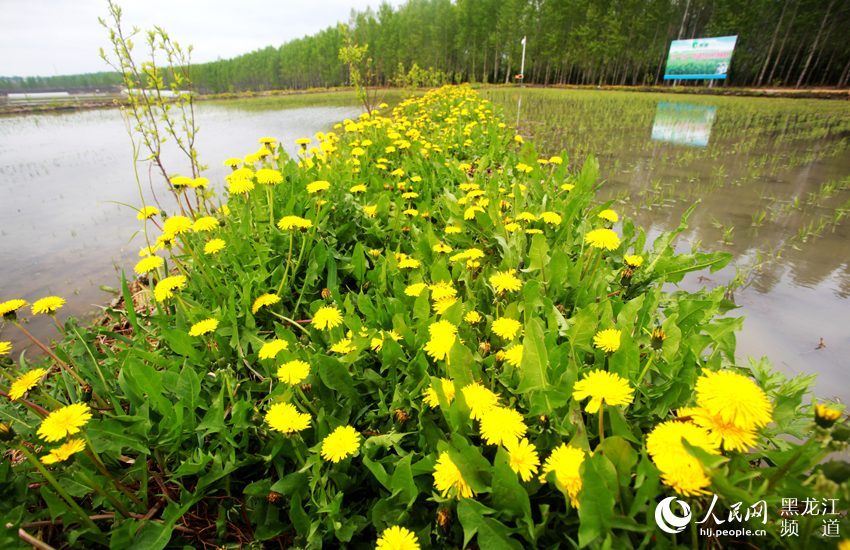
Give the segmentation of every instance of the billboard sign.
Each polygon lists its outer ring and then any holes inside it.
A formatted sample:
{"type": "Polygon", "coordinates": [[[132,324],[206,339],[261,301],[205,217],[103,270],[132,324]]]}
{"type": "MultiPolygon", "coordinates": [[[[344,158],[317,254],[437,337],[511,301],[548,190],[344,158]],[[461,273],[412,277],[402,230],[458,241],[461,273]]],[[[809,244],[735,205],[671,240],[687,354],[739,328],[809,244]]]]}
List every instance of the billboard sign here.
{"type": "Polygon", "coordinates": [[[698,147],[707,147],[716,114],[716,106],[663,102],[658,104],[651,135],[651,140],[698,147]]]}
{"type": "Polygon", "coordinates": [[[664,76],[664,80],[683,79],[726,79],[736,41],[738,36],[720,37],[679,40],[672,41],[670,48],[664,76]]]}

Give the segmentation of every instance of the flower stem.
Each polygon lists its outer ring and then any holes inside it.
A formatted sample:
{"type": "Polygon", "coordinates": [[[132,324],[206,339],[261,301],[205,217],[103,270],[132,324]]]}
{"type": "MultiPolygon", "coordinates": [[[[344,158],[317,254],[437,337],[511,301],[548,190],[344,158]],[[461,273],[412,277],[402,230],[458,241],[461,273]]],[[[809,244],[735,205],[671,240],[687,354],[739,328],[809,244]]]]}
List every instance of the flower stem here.
{"type": "Polygon", "coordinates": [[[603,443],[605,438],[604,433],[604,407],[600,403],[599,414],[599,431],[600,445],[603,443]]]}
{"type": "Polygon", "coordinates": [[[42,343],[17,321],[13,321],[14,325],[22,331],[27,337],[56,362],[58,366],[65,370],[81,385],[86,385],[86,383],[75,370],[52,352],[47,346],[42,343]]]}

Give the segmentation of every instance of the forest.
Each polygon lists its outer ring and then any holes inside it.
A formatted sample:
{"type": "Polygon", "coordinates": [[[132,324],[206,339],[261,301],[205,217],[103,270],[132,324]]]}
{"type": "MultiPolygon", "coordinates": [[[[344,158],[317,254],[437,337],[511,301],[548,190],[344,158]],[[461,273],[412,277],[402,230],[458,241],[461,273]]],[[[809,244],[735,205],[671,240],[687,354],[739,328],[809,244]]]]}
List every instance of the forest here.
{"type": "MultiPolygon", "coordinates": [[[[338,86],[348,84],[348,68],[337,55],[349,32],[355,43],[368,45],[372,85],[437,85],[450,82],[510,83],[520,71],[523,35],[528,37],[524,81],[531,84],[628,85],[661,84],[670,40],[708,36],[739,35],[726,86],[847,86],[850,75],[850,41],[846,40],[850,21],[850,2],[835,0],[455,0],[410,0],[396,8],[384,3],[376,10],[352,11],[348,26],[333,26],[314,34],[229,59],[194,65],[192,77],[199,92],[211,93],[338,86]]],[[[99,73],[51,77],[0,77],[0,90],[90,89],[118,84],[118,74],[99,73]]]]}

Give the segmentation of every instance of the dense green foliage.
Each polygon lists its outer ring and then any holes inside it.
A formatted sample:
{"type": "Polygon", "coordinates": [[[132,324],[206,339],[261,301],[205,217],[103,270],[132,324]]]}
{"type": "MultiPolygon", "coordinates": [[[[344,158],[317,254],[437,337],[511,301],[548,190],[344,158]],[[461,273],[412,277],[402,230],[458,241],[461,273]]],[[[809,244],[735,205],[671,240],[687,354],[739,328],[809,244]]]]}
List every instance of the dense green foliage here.
{"type": "MultiPolygon", "coordinates": [[[[173,215],[140,209],[145,238],[153,245],[136,267],[147,276],[138,288],[123,284],[123,304],[109,309],[110,322],[93,328],[65,322],[64,339],[33,379],[24,378],[34,367],[23,354],[8,370],[15,399],[0,402],[8,458],[0,467],[0,513],[11,526],[0,532],[4,548],[18,544],[19,527],[56,546],[63,544],[147,549],[248,543],[302,547],[371,546],[387,526],[410,528],[425,547],[540,548],[570,547],[629,548],[690,543],[694,527],[675,537],[657,530],[653,512],[659,499],[679,492],[701,518],[717,493],[723,514],[736,501],[748,508],[764,499],[766,521],[750,516],[742,525],[767,531],[760,537],[736,536],[738,545],[783,546],[778,513],[784,497],[836,498],[844,508],[849,496],[846,463],[821,461],[850,437],[845,416],[835,407],[822,408],[816,427],[805,376],[789,381],[761,361],[746,367],[735,363],[735,333],[742,319],[730,317],[722,288],[690,292],[669,289],[689,272],[721,268],[731,257],[723,253],[676,253],[672,242],[687,224],[650,242],[643,230],[596,201],[598,165],[592,158],[574,169],[563,155],[543,158],[468,87],[449,87],[401,103],[389,117],[373,111],[303,143],[295,159],[266,137],[260,150],[231,161],[227,203],[217,206],[204,180],[172,177],[173,215]],[[540,462],[519,464],[515,441],[491,422],[502,414],[540,462]],[[578,389],[594,372],[618,381],[582,389],[607,396],[597,413],[578,389]],[[686,439],[672,437],[653,456],[648,439],[663,426],[691,430],[686,439]],[[708,392],[738,429],[699,419],[713,411],[708,392]],[[51,461],[67,426],[79,452],[51,461]],[[700,394],[699,382],[718,374],[736,381],[700,394]],[[297,428],[276,412],[290,405],[309,421],[297,428]],[[583,459],[548,464],[557,449],[568,449],[583,459]],[[353,442],[329,444],[338,427],[350,430],[353,442]],[[66,405],[92,414],[52,417],[66,405]],[[481,397],[492,390],[499,406],[481,397]]],[[[5,322],[19,326],[23,299],[0,303],[5,322]]],[[[815,538],[822,518],[801,516],[800,535],[815,538]]]]}
{"type": "MultiPolygon", "coordinates": [[[[764,85],[847,85],[850,74],[850,41],[845,40],[850,23],[850,4],[834,0],[459,0],[411,0],[396,8],[384,4],[376,10],[356,11],[350,24],[358,42],[369,46],[379,84],[393,84],[415,66],[439,71],[431,86],[443,81],[510,82],[520,70],[521,38],[527,35],[526,82],[544,84],[651,84],[659,82],[671,39],[738,34],[739,38],[731,66],[728,84],[741,86],[764,85]]],[[[348,83],[346,68],[336,55],[344,41],[340,30],[333,26],[316,34],[226,60],[197,65],[193,77],[200,90],[214,92],[338,86],[348,83]]],[[[0,78],[0,89],[75,87],[89,84],[94,75],[22,79],[0,78]]]]}

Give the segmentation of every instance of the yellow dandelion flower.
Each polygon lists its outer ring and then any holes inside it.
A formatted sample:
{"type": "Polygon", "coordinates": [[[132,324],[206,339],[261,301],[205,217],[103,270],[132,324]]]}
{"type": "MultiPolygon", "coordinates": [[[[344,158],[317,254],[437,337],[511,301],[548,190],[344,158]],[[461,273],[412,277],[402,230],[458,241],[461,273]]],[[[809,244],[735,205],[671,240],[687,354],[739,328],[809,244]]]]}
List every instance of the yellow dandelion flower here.
{"type": "Polygon", "coordinates": [[[560,189],[566,191],[570,191],[574,189],[575,188],[575,184],[565,183],[560,186],[560,189]]]}
{"type": "Polygon", "coordinates": [[[300,360],[293,360],[281,365],[276,373],[278,378],[283,382],[292,385],[300,384],[310,374],[310,366],[307,362],[300,360]]]}
{"type": "Polygon", "coordinates": [[[515,276],[516,271],[514,268],[506,271],[498,272],[490,277],[489,281],[498,295],[506,292],[512,292],[520,290],[522,286],[522,281],[515,276]]]}
{"type": "Polygon", "coordinates": [[[452,251],[452,247],[444,243],[438,243],[432,246],[432,250],[436,253],[448,253],[452,251]]]}
{"type": "Polygon", "coordinates": [[[209,184],[209,179],[205,177],[198,177],[193,179],[189,185],[192,188],[198,188],[205,189],[209,184]]]}
{"type": "Polygon", "coordinates": [[[503,317],[494,321],[491,328],[492,332],[506,340],[513,340],[516,335],[521,332],[521,323],[514,319],[503,317]]]}
{"type": "Polygon", "coordinates": [[[606,329],[596,333],[593,339],[593,343],[595,347],[609,353],[617,351],[620,347],[621,331],[617,329],[606,329]]]}
{"type": "Polygon", "coordinates": [[[251,308],[252,314],[256,314],[262,307],[271,306],[279,303],[281,299],[277,294],[268,293],[260,296],[255,300],[251,308]]]}
{"type": "Polygon", "coordinates": [[[532,213],[527,211],[523,211],[516,215],[516,218],[518,221],[531,222],[537,221],[538,217],[532,213]]]}
{"type": "Polygon", "coordinates": [[[504,441],[504,446],[509,454],[509,464],[512,470],[519,475],[522,480],[526,482],[532,479],[533,475],[537,473],[540,463],[539,457],[535,445],[531,444],[526,438],[520,439],[508,439],[504,441]]]}
{"type": "Polygon", "coordinates": [[[358,184],[349,188],[349,192],[353,193],[351,194],[363,193],[367,191],[367,186],[364,184],[358,184]]]}
{"type": "Polygon", "coordinates": [[[143,206],[137,213],[137,219],[142,220],[149,219],[155,216],[160,214],[160,210],[158,208],[151,206],[143,206]]]}
{"type": "Polygon", "coordinates": [[[420,295],[424,289],[429,286],[425,283],[419,282],[421,283],[416,283],[406,286],[404,293],[408,296],[412,297],[416,297],[420,295]]]}
{"type": "Polygon", "coordinates": [[[170,182],[173,187],[177,188],[181,188],[189,186],[192,182],[192,178],[184,176],[177,176],[170,178],[170,182]]]}
{"type": "Polygon", "coordinates": [[[65,305],[66,300],[57,296],[49,296],[35,301],[31,307],[32,314],[54,314],[59,309],[65,305]]]}
{"type": "Polygon", "coordinates": [[[480,421],[480,434],[485,443],[495,445],[499,445],[508,440],[514,440],[525,436],[527,429],[522,414],[513,409],[499,406],[494,406],[482,414],[480,421]]]}
{"type": "Polygon", "coordinates": [[[279,170],[267,168],[263,168],[256,171],[256,176],[258,183],[268,185],[276,185],[282,183],[284,179],[282,174],[279,170]]]}
{"type": "Polygon", "coordinates": [[[453,226],[450,225],[445,227],[445,234],[448,235],[459,234],[463,231],[461,227],[453,226]]]}
{"type": "MultiPolygon", "coordinates": [[[[448,404],[451,404],[455,396],[455,389],[453,381],[451,379],[441,378],[441,388],[448,404]]],[[[425,392],[423,400],[430,408],[436,408],[439,404],[439,399],[436,391],[431,385],[425,392]]]]}
{"type": "Polygon", "coordinates": [[[449,321],[441,320],[430,325],[428,329],[430,337],[424,348],[425,352],[435,360],[445,360],[455,342],[457,333],[457,327],[449,321]]]}
{"type": "Polygon", "coordinates": [[[148,273],[164,266],[164,259],[157,256],[149,256],[140,260],[134,267],[134,271],[138,274],[148,273]]]}
{"type": "Polygon", "coordinates": [[[562,444],[549,455],[544,464],[541,472],[540,481],[544,483],[549,473],[554,472],[556,486],[567,494],[573,507],[578,508],[579,504],[578,497],[582,487],[582,480],[580,476],[580,468],[585,458],[585,452],[581,449],[566,444],[562,444]]]}
{"type": "MultiPolygon", "coordinates": [[[[818,425],[819,426],[826,429],[831,428],[842,415],[842,410],[822,403],[817,403],[815,406],[815,420],[818,425]]],[[[0,355],[2,355],[2,342],[0,342],[0,355]]]]}
{"type": "Polygon", "coordinates": [[[515,367],[520,367],[522,360],[523,353],[523,349],[524,349],[522,344],[514,344],[505,350],[504,357],[506,362],[515,367]]]}
{"type": "Polygon", "coordinates": [[[398,267],[401,269],[415,269],[421,266],[421,261],[408,257],[403,257],[398,263],[398,267]]]}
{"type": "Polygon", "coordinates": [[[757,442],[757,435],[755,429],[745,429],[724,421],[718,416],[711,415],[701,408],[689,408],[691,409],[678,411],[678,416],[688,416],[693,423],[708,430],[710,441],[715,445],[729,451],[745,452],[750,448],[755,446],[757,442]]]}
{"type": "Polygon", "coordinates": [[[219,324],[219,321],[213,318],[209,318],[193,324],[189,331],[189,336],[199,336],[210,333],[216,330],[219,324]]]}
{"type": "Polygon", "coordinates": [[[612,223],[616,223],[619,219],[617,213],[610,209],[606,209],[597,214],[597,217],[604,220],[612,223]]]}
{"type": "Polygon", "coordinates": [[[396,525],[384,530],[376,542],[376,550],[419,550],[420,546],[417,538],[415,534],[407,528],[396,525]]]}
{"type": "Polygon", "coordinates": [[[343,338],[332,345],[329,349],[331,352],[336,353],[343,355],[347,354],[357,349],[353,344],[351,338],[343,338]]]}
{"type": "Polygon", "coordinates": [[[442,315],[453,305],[457,302],[456,298],[452,296],[447,296],[434,301],[432,304],[433,311],[438,314],[442,315]]]}
{"type": "Polygon", "coordinates": [[[662,481],[680,494],[687,496],[707,494],[705,488],[709,486],[711,481],[701,461],[692,455],[681,442],[685,440],[691,445],[712,454],[718,454],[719,450],[707,430],[691,422],[671,420],[659,424],[647,435],[646,444],[647,451],[655,464],[661,472],[662,481]]]}
{"type": "Polygon", "coordinates": [[[634,391],[627,380],[614,373],[595,369],[573,385],[573,396],[578,402],[590,396],[591,399],[585,407],[586,412],[593,413],[598,411],[603,403],[612,406],[626,405],[632,402],[634,391]]]}
{"type": "Polygon", "coordinates": [[[313,316],[312,323],[318,330],[330,330],[342,324],[343,318],[341,311],[335,306],[324,306],[319,308],[313,316]]]}
{"type": "Polygon", "coordinates": [[[348,425],[338,427],[322,440],[321,455],[323,459],[336,463],[356,453],[360,446],[360,435],[353,426],[348,425]]]}
{"type": "Polygon", "coordinates": [[[215,238],[207,242],[204,247],[204,253],[207,255],[212,255],[216,254],[222,250],[226,247],[226,243],[223,239],[215,238]]]}
{"type": "Polygon", "coordinates": [[[547,212],[542,213],[540,217],[546,223],[550,225],[559,226],[562,222],[562,217],[558,214],[554,212],[547,212]]]}
{"type": "Polygon", "coordinates": [[[13,299],[0,303],[0,316],[5,316],[15,312],[19,309],[27,305],[27,301],[20,299],[13,299]]]}
{"type": "Polygon", "coordinates": [[[307,185],[306,189],[307,189],[308,194],[314,194],[329,189],[330,185],[329,181],[319,180],[311,183],[307,185]]]}
{"type": "Polygon", "coordinates": [[[298,216],[288,215],[283,217],[278,221],[277,226],[280,230],[302,229],[308,229],[312,227],[312,221],[298,216]]]}
{"type": "Polygon", "coordinates": [[[722,371],[704,371],[701,377],[697,381],[695,387],[697,405],[706,410],[711,417],[719,417],[723,423],[730,424],[746,430],[754,430],[765,426],[772,421],[772,407],[764,391],[750,378],[728,370],[722,371]]]}
{"type": "Polygon", "coordinates": [[[295,141],[296,144],[305,147],[311,143],[312,139],[308,137],[303,137],[305,138],[297,138],[295,141]]]}
{"type": "Polygon", "coordinates": [[[405,210],[402,213],[405,215],[413,217],[418,216],[419,212],[417,209],[410,208],[405,210]]]}
{"type": "Polygon", "coordinates": [[[41,462],[48,465],[66,461],[75,454],[84,450],[86,446],[85,441],[78,439],[71,439],[61,445],[58,448],[50,450],[48,454],[43,456],[40,458],[41,462]]]}
{"type": "Polygon", "coordinates": [[[465,401],[470,410],[470,417],[474,420],[480,420],[485,413],[490,409],[498,405],[499,396],[482,385],[475,382],[463,387],[461,391],[465,401]]]}
{"type": "Polygon", "coordinates": [[[474,492],[464,479],[460,471],[452,460],[448,452],[444,451],[440,455],[436,464],[433,475],[434,481],[434,486],[440,493],[442,497],[447,498],[451,494],[457,498],[471,498],[474,494],[474,492]]]}
{"type": "Polygon", "coordinates": [[[166,219],[162,226],[163,234],[176,235],[192,230],[193,221],[187,217],[180,215],[175,215],[166,219]]]}
{"type": "Polygon", "coordinates": [[[377,210],[377,205],[367,205],[363,207],[363,211],[366,216],[370,218],[374,218],[376,214],[377,210]]]}
{"type": "Polygon", "coordinates": [[[467,323],[474,324],[478,323],[482,320],[482,316],[478,312],[473,310],[465,314],[464,319],[467,323]]]}
{"type": "Polygon", "coordinates": [[[553,156],[548,159],[549,163],[557,165],[561,165],[563,162],[563,158],[559,156],[553,156]]]}
{"type": "Polygon", "coordinates": [[[624,260],[627,265],[632,268],[638,268],[642,265],[644,260],[642,256],[638,255],[624,255],[624,260]]]}
{"type": "Polygon", "coordinates": [[[613,230],[605,228],[589,231],[585,236],[585,243],[594,248],[612,250],[617,249],[621,243],[619,236],[613,230]]]}
{"type": "Polygon", "coordinates": [[[275,339],[263,344],[258,353],[259,359],[274,359],[280,352],[288,349],[288,342],[280,339],[275,339]]]}
{"type": "Polygon", "coordinates": [[[187,283],[187,278],[182,275],[166,277],[157,283],[154,289],[154,295],[157,302],[162,302],[173,297],[175,291],[184,288],[187,283]]]}
{"type": "Polygon", "coordinates": [[[78,403],[65,406],[50,413],[42,422],[38,430],[38,436],[48,442],[53,442],[61,440],[68,435],[72,435],[78,433],[83,426],[85,426],[92,417],[89,407],[86,404],[78,403]]]}
{"type": "Polygon", "coordinates": [[[240,166],[242,163],[242,159],[233,157],[235,158],[230,158],[226,159],[223,163],[224,166],[232,168],[236,168],[240,166]]]}
{"type": "Polygon", "coordinates": [[[294,405],[287,403],[277,403],[270,407],[265,416],[265,421],[273,429],[282,433],[289,434],[305,430],[310,427],[311,422],[311,418],[309,414],[299,412],[294,405]]]}
{"type": "Polygon", "coordinates": [[[138,257],[145,257],[150,256],[156,253],[160,249],[156,244],[151,246],[147,246],[140,249],[138,253],[138,257]]]}
{"type": "Polygon", "coordinates": [[[219,221],[215,217],[209,216],[205,216],[197,219],[192,225],[192,230],[195,232],[207,232],[211,231],[219,226],[219,221]]]}
{"type": "Polygon", "coordinates": [[[12,349],[12,345],[11,342],[4,341],[0,341],[0,356],[7,355],[9,354],[12,349]]]}
{"type": "Polygon", "coordinates": [[[8,394],[10,399],[14,401],[22,397],[39,382],[39,381],[48,371],[42,368],[37,368],[27,372],[18,377],[11,385],[8,394]]]}
{"type": "Polygon", "coordinates": [[[256,187],[251,179],[236,177],[231,177],[227,179],[228,183],[228,192],[233,195],[247,193],[253,190],[256,187]]]}

